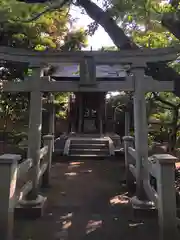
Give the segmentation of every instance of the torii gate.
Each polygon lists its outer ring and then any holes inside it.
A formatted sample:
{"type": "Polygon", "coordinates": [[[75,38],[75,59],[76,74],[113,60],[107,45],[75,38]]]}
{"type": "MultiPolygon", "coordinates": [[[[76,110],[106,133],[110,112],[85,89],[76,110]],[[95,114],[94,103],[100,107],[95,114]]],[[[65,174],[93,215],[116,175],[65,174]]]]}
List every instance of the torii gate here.
{"type": "MultiPolygon", "coordinates": [[[[40,147],[42,116],[42,92],[62,92],[69,91],[78,92],[113,91],[117,90],[124,91],[134,91],[134,117],[135,135],[136,159],[137,177],[136,181],[137,185],[137,197],[141,199],[143,190],[142,181],[143,174],[142,161],[144,161],[147,165],[148,153],[148,131],[146,115],[146,108],[145,93],[151,91],[174,91],[174,84],[173,80],[161,82],[154,80],[150,77],[146,76],[144,72],[147,62],[168,62],[176,59],[179,49],[175,48],[151,49],[135,50],[131,51],[109,52],[67,52],[67,53],[56,51],[37,52],[5,47],[0,47],[0,59],[7,61],[29,63],[33,71],[32,75],[28,81],[16,82],[11,82],[1,81],[1,88],[3,92],[31,92],[29,128],[28,143],[28,156],[33,159],[34,164],[33,167],[34,176],[33,187],[33,196],[34,200],[37,198],[38,186],[37,174],[39,170],[40,147]],[[47,64],[59,64],[64,63],[76,63],[80,64],[80,72],[79,81],[52,81],[51,77],[45,77],[43,74],[43,67],[47,64]],[[130,66],[131,74],[126,77],[124,81],[120,81],[117,79],[109,79],[109,81],[97,81],[96,76],[96,65],[101,65],[103,64],[111,65],[116,64],[129,64],[130,66]]],[[[51,130],[54,134],[53,124],[51,130]]],[[[146,173],[146,178],[148,178],[148,174],[146,173]]]]}

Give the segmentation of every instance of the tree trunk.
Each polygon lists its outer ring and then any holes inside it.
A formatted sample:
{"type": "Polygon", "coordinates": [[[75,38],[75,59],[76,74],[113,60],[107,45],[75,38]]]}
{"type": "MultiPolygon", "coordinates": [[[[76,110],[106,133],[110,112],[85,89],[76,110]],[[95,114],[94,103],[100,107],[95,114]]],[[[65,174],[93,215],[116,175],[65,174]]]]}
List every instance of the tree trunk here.
{"type": "Polygon", "coordinates": [[[178,126],[177,128],[178,122],[179,112],[179,108],[175,108],[173,111],[173,118],[171,131],[172,131],[169,137],[169,151],[172,153],[174,153],[175,148],[177,140],[177,136],[178,126]]]}
{"type": "Polygon", "coordinates": [[[180,39],[180,21],[179,17],[180,11],[178,9],[179,4],[179,0],[170,0],[169,3],[173,7],[175,11],[168,12],[163,14],[162,21],[161,20],[162,26],[163,26],[169,30],[177,39],[180,39]]]}
{"type": "Polygon", "coordinates": [[[2,151],[4,152],[6,147],[8,143],[7,140],[8,142],[8,135],[6,135],[7,131],[8,124],[9,114],[9,107],[7,104],[4,115],[3,131],[3,136],[2,151]]]}
{"type": "Polygon", "coordinates": [[[176,38],[180,39],[180,21],[175,15],[175,13],[171,12],[169,13],[165,13],[162,18],[162,25],[170,31],[176,38]]]}
{"type": "Polygon", "coordinates": [[[102,26],[117,47],[123,49],[136,49],[138,48],[135,43],[134,43],[125,35],[123,30],[119,27],[110,15],[106,12],[105,12],[98,6],[90,0],[78,0],[77,2],[84,8],[89,16],[90,17],[96,22],[102,26]]]}

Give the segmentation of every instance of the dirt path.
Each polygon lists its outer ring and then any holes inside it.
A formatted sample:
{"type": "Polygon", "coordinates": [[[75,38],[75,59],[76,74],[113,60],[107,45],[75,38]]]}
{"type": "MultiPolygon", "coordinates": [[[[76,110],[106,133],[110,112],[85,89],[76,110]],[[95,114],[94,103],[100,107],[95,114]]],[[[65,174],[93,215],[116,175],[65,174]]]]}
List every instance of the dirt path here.
{"type": "Polygon", "coordinates": [[[101,161],[95,160],[91,161],[64,163],[58,163],[52,166],[52,187],[44,194],[48,195],[48,206],[44,217],[33,221],[16,221],[15,228],[15,240],[70,240],[129,240],[157,240],[157,223],[154,218],[140,219],[134,218],[126,189],[119,183],[123,178],[123,174],[124,170],[122,165],[116,161],[101,160],[101,161]]]}

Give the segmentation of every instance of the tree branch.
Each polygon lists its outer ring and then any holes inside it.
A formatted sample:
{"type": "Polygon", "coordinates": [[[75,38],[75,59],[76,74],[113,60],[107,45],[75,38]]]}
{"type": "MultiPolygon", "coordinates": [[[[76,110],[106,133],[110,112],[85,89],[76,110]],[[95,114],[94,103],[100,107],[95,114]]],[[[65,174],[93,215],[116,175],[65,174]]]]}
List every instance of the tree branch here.
{"type": "Polygon", "coordinates": [[[169,30],[176,38],[180,39],[180,21],[178,17],[177,16],[177,15],[179,12],[178,8],[179,4],[180,1],[178,0],[170,0],[169,3],[174,9],[174,11],[166,13],[163,14],[162,19],[161,21],[162,25],[163,26],[169,30]]]}
{"type": "Polygon", "coordinates": [[[163,26],[169,30],[169,32],[170,32],[178,39],[180,39],[180,23],[179,19],[175,16],[177,14],[174,12],[170,12],[168,13],[164,13],[161,21],[162,25],[163,26]]]}
{"type": "Polygon", "coordinates": [[[178,8],[179,4],[180,1],[178,0],[170,0],[169,3],[170,4],[172,4],[170,5],[176,9],[178,8]]]}
{"type": "Polygon", "coordinates": [[[177,125],[177,131],[180,127],[180,124],[177,125]]]}
{"type": "Polygon", "coordinates": [[[120,49],[136,49],[139,47],[134,43],[125,35],[123,30],[119,27],[113,19],[108,13],[108,12],[103,11],[102,9],[93,2],[90,1],[92,0],[77,0],[77,3],[82,7],[83,7],[89,16],[90,17],[104,28],[104,29],[108,34],[116,46],[120,49]]]}
{"type": "Polygon", "coordinates": [[[174,108],[164,106],[160,105],[162,104],[156,103],[156,106],[164,109],[172,111],[173,109],[174,108]]]}

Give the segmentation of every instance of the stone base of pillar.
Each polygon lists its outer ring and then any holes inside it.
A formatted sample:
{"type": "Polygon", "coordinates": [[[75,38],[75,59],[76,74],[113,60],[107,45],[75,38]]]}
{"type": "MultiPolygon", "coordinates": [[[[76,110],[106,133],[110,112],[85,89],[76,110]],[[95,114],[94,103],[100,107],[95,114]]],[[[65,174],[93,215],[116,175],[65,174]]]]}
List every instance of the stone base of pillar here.
{"type": "Polygon", "coordinates": [[[158,213],[156,208],[155,207],[154,203],[151,201],[145,200],[141,200],[137,198],[139,197],[135,196],[133,197],[132,197],[130,201],[132,205],[134,215],[137,217],[146,217],[153,216],[153,217],[157,215],[158,213]]]}
{"type": "Polygon", "coordinates": [[[35,219],[43,216],[47,205],[47,197],[46,197],[39,195],[38,195],[37,199],[33,200],[20,200],[17,205],[15,209],[15,217],[20,218],[28,218],[35,219]]]}

